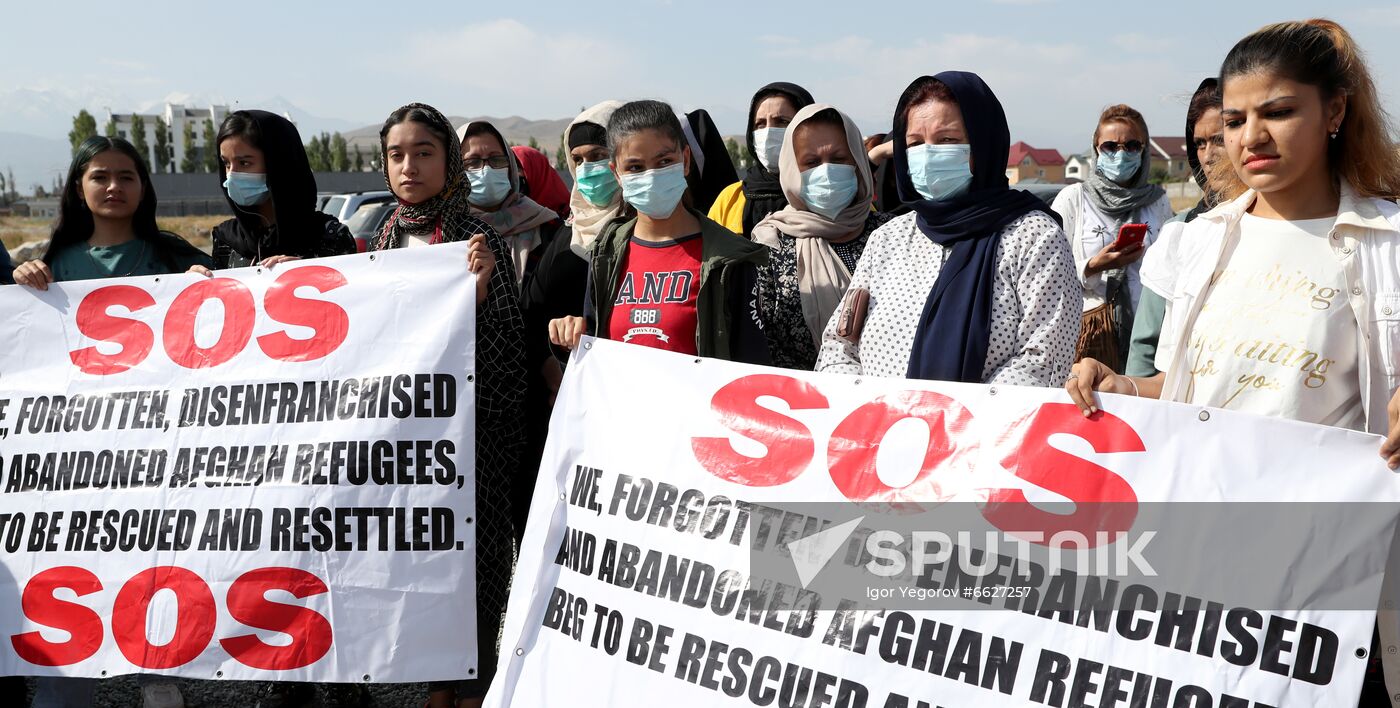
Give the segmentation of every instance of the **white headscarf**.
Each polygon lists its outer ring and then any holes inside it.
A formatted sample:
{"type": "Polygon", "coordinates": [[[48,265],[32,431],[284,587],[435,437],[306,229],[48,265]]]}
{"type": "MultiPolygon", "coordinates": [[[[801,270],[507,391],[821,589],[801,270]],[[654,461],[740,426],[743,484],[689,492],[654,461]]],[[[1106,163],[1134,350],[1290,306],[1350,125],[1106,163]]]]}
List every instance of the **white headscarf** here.
{"type": "MultiPolygon", "coordinates": [[[[571,217],[569,223],[572,232],[570,249],[581,258],[589,259],[593,242],[607,223],[623,213],[624,204],[620,187],[606,206],[596,206],[582,195],[575,179],[570,196],[571,217]]],[[[584,123],[593,123],[605,129],[613,112],[624,104],[620,101],[608,100],[590,107],[577,116],[565,130],[563,137],[565,146],[569,145],[569,135],[574,126],[584,123]]]]}

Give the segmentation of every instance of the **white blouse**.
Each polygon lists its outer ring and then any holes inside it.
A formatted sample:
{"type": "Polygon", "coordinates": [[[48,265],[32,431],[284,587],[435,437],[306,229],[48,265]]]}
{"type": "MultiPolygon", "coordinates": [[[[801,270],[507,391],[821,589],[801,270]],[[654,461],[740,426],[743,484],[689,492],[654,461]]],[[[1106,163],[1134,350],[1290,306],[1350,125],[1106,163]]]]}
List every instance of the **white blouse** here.
{"type": "MultiPolygon", "coordinates": [[[[1163,226],[1174,216],[1169,198],[1164,194],[1152,204],[1136,209],[1125,218],[1115,219],[1099,213],[1085,196],[1083,184],[1079,183],[1065,188],[1057,195],[1052,207],[1062,218],[1074,255],[1077,276],[1083,283],[1083,311],[1087,312],[1104,303],[1108,283],[1103,272],[1085,276],[1088,261],[1105,247],[1116,240],[1119,228],[1126,223],[1144,223],[1149,227],[1142,244],[1150,252],[1163,226]]],[[[1132,305],[1136,309],[1140,297],[1141,287],[1140,270],[1144,259],[1139,259],[1126,268],[1126,281],[1132,305]]]]}
{"type": "MultiPolygon", "coordinates": [[[[1055,388],[1063,384],[1072,363],[1081,320],[1082,290],[1068,242],[1057,222],[1045,212],[1033,211],[1004,226],[997,251],[997,276],[993,289],[991,333],[982,382],[1055,388]]],[[[836,335],[839,310],[824,330],[816,371],[898,378],[906,378],[915,333],[928,297],[950,251],[932,241],[918,229],[914,212],[892,220],[872,234],[849,286],[870,291],[869,307],[858,345],[836,335]]]]}

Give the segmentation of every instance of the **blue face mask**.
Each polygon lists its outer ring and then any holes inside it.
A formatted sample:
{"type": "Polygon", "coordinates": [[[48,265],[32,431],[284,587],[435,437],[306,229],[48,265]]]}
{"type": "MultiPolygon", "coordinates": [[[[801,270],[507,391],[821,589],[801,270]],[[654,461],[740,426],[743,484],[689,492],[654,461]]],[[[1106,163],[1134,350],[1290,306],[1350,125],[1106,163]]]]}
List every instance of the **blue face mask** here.
{"type": "Polygon", "coordinates": [[[777,174],[779,165],[779,157],[787,128],[768,128],[754,131],[752,136],[757,157],[764,169],[777,174]]]}
{"type": "Polygon", "coordinates": [[[1126,150],[1120,150],[1112,153],[1100,152],[1096,161],[1096,170],[1110,181],[1121,184],[1133,176],[1141,165],[1142,152],[1130,153],[1126,150]]]}
{"type": "Polygon", "coordinates": [[[926,199],[937,201],[947,200],[963,195],[969,190],[973,175],[970,166],[970,144],[948,145],[932,145],[924,144],[910,148],[906,152],[910,177],[917,192],[926,199]]]}
{"type": "Polygon", "coordinates": [[[624,175],[621,180],[624,199],[640,212],[654,219],[664,219],[670,217],[676,210],[688,186],[685,175],[683,164],[679,163],[667,167],[646,171],[641,173],[624,175]]]}
{"type": "Polygon", "coordinates": [[[584,162],[577,167],[575,174],[575,181],[581,194],[593,205],[601,207],[610,204],[619,189],[617,179],[604,160],[589,162],[584,162]]]}
{"type": "Polygon", "coordinates": [[[228,172],[223,185],[232,201],[239,206],[252,207],[265,202],[270,196],[266,174],[237,172],[228,172]]]}
{"type": "Polygon", "coordinates": [[[471,186],[471,191],[467,201],[471,204],[480,207],[490,207],[500,204],[510,192],[511,188],[508,169],[500,169],[487,166],[479,170],[470,170],[464,171],[471,186]]]}
{"type": "Polygon", "coordinates": [[[811,211],[833,220],[841,211],[850,206],[858,191],[859,185],[855,166],[833,163],[824,163],[801,173],[802,180],[800,193],[802,200],[811,211]]]}

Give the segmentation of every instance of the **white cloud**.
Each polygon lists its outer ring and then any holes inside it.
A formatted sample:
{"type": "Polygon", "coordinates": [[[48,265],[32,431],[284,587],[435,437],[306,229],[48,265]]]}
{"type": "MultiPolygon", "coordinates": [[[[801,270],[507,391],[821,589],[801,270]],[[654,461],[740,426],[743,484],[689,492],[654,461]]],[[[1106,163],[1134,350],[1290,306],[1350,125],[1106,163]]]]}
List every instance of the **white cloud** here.
{"type": "MultiPolygon", "coordinates": [[[[431,33],[411,43],[389,48],[375,63],[393,73],[408,72],[441,88],[485,92],[495,104],[511,101],[520,107],[513,112],[527,114],[543,106],[565,104],[589,105],[615,92],[616,79],[629,68],[621,45],[596,34],[542,33],[514,19],[497,19],[431,33]],[[542,95],[543,87],[548,87],[548,95],[542,95]]],[[[473,111],[471,94],[461,94],[443,109],[473,111]]]]}
{"type": "MultiPolygon", "coordinates": [[[[767,49],[769,56],[821,64],[823,72],[807,86],[814,94],[848,111],[868,133],[888,129],[897,97],[913,78],[946,70],[976,71],[993,88],[1006,111],[1014,140],[1024,139],[1040,147],[1080,150],[1086,147],[1099,111],[1108,104],[1123,102],[1142,110],[1157,134],[1181,133],[1185,101],[1199,80],[1191,66],[1182,66],[1170,53],[1146,52],[1123,56],[1112,62],[1103,61],[1100,51],[1079,41],[1027,41],[1011,36],[963,33],[934,37],[903,45],[893,45],[858,36],[846,36],[825,43],[767,49]]],[[[1202,65],[1201,76],[1210,71],[1202,65]]]]}

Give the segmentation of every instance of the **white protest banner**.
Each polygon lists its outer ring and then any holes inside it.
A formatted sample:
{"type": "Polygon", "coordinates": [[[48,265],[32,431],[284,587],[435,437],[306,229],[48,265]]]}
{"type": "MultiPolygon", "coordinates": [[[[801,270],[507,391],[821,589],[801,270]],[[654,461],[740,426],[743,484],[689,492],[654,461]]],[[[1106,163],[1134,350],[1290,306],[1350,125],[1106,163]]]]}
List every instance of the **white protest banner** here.
{"type": "Polygon", "coordinates": [[[131,673],[160,673],[198,678],[398,682],[467,678],[475,673],[474,523],[474,277],[467,272],[465,244],[303,261],[219,272],[212,278],[186,274],[61,283],[43,292],[18,286],[0,287],[0,594],[0,674],[103,677],[131,673]]]}
{"type": "Polygon", "coordinates": [[[1061,390],[861,378],[779,370],[683,356],[604,340],[586,340],[571,361],[556,406],[510,601],[498,671],[487,706],[533,708],[635,705],[908,707],[959,706],[1355,706],[1370,651],[1375,610],[1400,498],[1400,483],[1377,456],[1378,438],[1336,429],[1126,397],[1106,396],[1105,410],[1086,420],[1061,390]],[[877,523],[887,518],[913,522],[913,543],[877,523]],[[1004,552],[972,549],[981,533],[1008,542],[1004,552]],[[918,526],[957,515],[956,535],[918,526]],[[958,550],[940,555],[923,541],[951,536],[958,550]],[[864,578],[862,588],[822,580],[853,572],[864,578]],[[907,564],[917,579],[901,587],[897,575],[907,564]]]}

